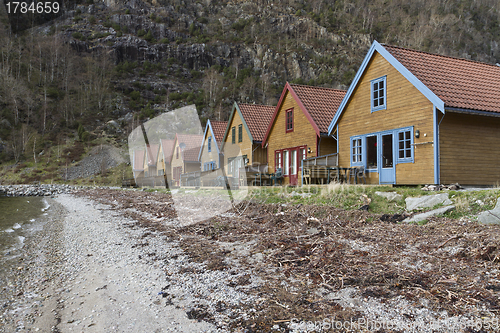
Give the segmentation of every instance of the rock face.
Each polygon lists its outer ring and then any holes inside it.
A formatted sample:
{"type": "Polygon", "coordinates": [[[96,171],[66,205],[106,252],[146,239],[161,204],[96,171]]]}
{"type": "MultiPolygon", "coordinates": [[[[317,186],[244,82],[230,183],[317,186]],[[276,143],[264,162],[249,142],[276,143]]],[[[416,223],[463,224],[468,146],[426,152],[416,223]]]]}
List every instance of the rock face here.
{"type": "Polygon", "coordinates": [[[438,204],[451,205],[452,201],[449,198],[449,193],[442,193],[440,194],[432,195],[415,198],[410,197],[406,199],[406,209],[409,211],[417,209],[427,208],[431,208],[438,204]]]}
{"type": "Polygon", "coordinates": [[[455,209],[455,206],[451,205],[449,206],[441,207],[441,208],[427,212],[415,215],[409,218],[406,218],[403,222],[411,223],[415,223],[423,221],[432,216],[443,214],[447,212],[455,209]]]}
{"type": "Polygon", "coordinates": [[[398,201],[402,200],[402,195],[399,194],[395,192],[384,192],[376,191],[375,194],[381,196],[385,198],[389,201],[398,201]]]}
{"type": "Polygon", "coordinates": [[[481,224],[491,225],[494,224],[500,224],[500,198],[498,198],[497,203],[494,209],[480,213],[478,216],[478,222],[481,224]]]}

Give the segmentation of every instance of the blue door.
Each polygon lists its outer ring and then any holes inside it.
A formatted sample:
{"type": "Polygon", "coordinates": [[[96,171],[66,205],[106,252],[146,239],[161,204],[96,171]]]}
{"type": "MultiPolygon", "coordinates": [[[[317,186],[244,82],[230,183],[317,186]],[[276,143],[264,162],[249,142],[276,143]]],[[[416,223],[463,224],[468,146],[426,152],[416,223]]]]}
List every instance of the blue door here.
{"type": "Polygon", "coordinates": [[[393,141],[393,133],[389,133],[387,134],[379,134],[378,139],[379,145],[378,154],[379,184],[395,184],[396,179],[395,174],[394,152],[393,141]]]}

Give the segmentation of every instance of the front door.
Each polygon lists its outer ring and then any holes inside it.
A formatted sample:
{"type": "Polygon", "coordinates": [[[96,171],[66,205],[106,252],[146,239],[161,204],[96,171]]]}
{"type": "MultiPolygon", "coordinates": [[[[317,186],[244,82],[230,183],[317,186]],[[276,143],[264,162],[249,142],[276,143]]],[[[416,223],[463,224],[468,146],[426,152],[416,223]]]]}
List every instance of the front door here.
{"type": "Polygon", "coordinates": [[[379,135],[379,143],[381,140],[381,145],[379,145],[378,154],[379,176],[379,180],[380,184],[395,184],[395,165],[394,160],[393,137],[393,133],[379,135]]]}

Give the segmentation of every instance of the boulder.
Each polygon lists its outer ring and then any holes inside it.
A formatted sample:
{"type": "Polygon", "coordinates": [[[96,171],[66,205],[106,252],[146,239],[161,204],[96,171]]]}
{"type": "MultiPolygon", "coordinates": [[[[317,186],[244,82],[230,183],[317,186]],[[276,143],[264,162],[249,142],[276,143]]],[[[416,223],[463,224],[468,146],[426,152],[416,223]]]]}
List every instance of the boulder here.
{"type": "Polygon", "coordinates": [[[419,214],[413,216],[405,219],[403,222],[411,223],[415,223],[426,220],[428,217],[439,215],[455,209],[455,206],[451,205],[443,207],[434,210],[419,214]]]}
{"type": "Polygon", "coordinates": [[[500,224],[500,198],[497,198],[497,203],[494,209],[482,212],[478,215],[478,222],[481,224],[491,225],[494,224],[500,224]]]}
{"type": "Polygon", "coordinates": [[[399,194],[395,192],[384,192],[376,191],[375,194],[381,196],[385,198],[389,201],[397,201],[402,200],[402,195],[399,194]]]}
{"type": "Polygon", "coordinates": [[[406,209],[409,211],[417,209],[427,208],[431,208],[439,204],[447,205],[451,205],[452,201],[449,198],[449,193],[440,193],[442,194],[429,195],[416,198],[410,197],[406,198],[406,209]]]}

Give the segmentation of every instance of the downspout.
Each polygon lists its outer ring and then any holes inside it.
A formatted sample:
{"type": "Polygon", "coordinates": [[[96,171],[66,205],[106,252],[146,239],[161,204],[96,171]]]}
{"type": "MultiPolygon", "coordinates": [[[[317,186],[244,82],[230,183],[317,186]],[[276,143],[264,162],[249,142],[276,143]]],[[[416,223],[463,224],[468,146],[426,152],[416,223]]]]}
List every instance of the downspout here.
{"type": "Polygon", "coordinates": [[[317,147],[316,152],[317,150],[316,157],[321,156],[320,153],[321,137],[321,133],[319,136],[319,141],[317,138],[317,147]]]}
{"type": "Polygon", "coordinates": [[[433,110],[433,125],[434,157],[434,181],[435,185],[439,185],[440,183],[440,169],[439,160],[440,162],[439,153],[439,132],[438,113],[437,115],[438,110],[434,105],[433,110]]]}
{"type": "Polygon", "coordinates": [[[338,162],[339,148],[339,138],[338,125],[337,123],[336,135],[337,151],[336,150],[337,154],[337,164],[338,166],[338,162]]]}

